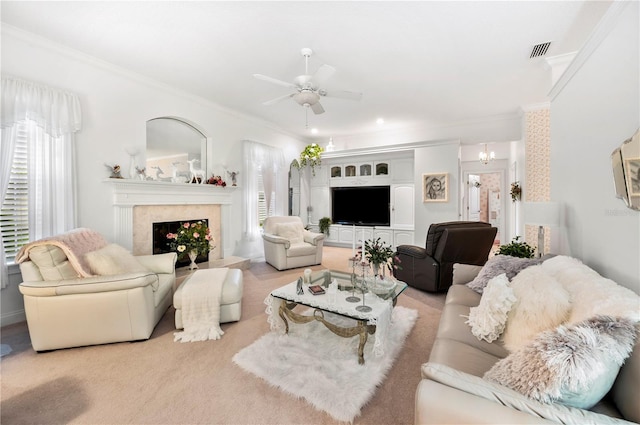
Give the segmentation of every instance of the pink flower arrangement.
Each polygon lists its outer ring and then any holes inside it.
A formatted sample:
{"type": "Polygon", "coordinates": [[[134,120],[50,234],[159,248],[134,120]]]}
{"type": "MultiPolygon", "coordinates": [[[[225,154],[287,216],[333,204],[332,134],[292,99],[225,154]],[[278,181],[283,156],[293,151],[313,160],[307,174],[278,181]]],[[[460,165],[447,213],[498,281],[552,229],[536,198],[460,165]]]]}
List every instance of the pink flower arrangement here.
{"type": "Polygon", "coordinates": [[[170,248],[176,251],[179,255],[186,252],[196,251],[198,255],[204,255],[214,248],[212,245],[213,239],[210,233],[209,227],[201,220],[196,222],[185,222],[181,223],[180,228],[176,233],[167,233],[166,237],[169,241],[170,248]]]}

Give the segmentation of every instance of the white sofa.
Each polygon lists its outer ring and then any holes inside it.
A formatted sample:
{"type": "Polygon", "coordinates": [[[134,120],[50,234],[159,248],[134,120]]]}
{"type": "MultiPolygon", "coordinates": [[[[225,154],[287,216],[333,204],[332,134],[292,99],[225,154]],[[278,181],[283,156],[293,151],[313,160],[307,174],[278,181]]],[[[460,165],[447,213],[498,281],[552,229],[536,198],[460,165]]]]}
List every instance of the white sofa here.
{"type": "Polygon", "coordinates": [[[263,227],[263,238],[265,257],[266,262],[280,270],[302,267],[321,264],[324,238],[325,234],[311,232],[305,229],[299,216],[272,216],[264,220],[263,227]]]}
{"type": "Polygon", "coordinates": [[[173,287],[175,282],[175,253],[132,257],[125,249],[109,243],[98,233],[88,229],[76,229],[57,237],[34,242],[23,247],[16,258],[20,265],[23,281],[18,287],[24,298],[25,309],[32,346],[38,351],[116,342],[148,339],[159,321],[171,304],[173,287]],[[92,269],[91,264],[101,271],[100,276],[92,269]]]}
{"type": "MultiPolygon", "coordinates": [[[[542,401],[524,395],[508,384],[503,385],[485,378],[485,374],[499,362],[512,354],[505,346],[505,333],[492,342],[477,339],[467,322],[472,308],[479,306],[482,296],[465,285],[476,277],[482,267],[456,264],[454,268],[454,281],[447,295],[435,341],[427,363],[421,365],[422,379],[417,388],[415,400],[415,424],[458,424],[462,423],[509,424],[540,423],[585,424],[627,424],[640,422],[640,404],[637,399],[640,392],[640,350],[637,338],[633,350],[620,369],[615,368],[614,382],[606,394],[591,408],[573,407],[558,400],[542,401]]],[[[602,277],[575,259],[557,257],[544,261],[544,270],[549,271],[570,294],[571,310],[564,323],[542,333],[556,335],[557,330],[578,323],[593,313],[624,318],[634,324],[637,332],[640,310],[640,299],[638,295],[602,277]]],[[[537,385],[522,368],[512,367],[513,375],[526,376],[525,383],[529,386],[537,385]]],[[[545,364],[530,360],[529,364],[543,376],[545,364]]],[[[527,345],[541,353],[543,345],[527,345]]],[[[578,393],[578,399],[587,399],[589,394],[578,393]]],[[[542,304],[552,299],[542,294],[542,304]]],[[[612,351],[603,350],[608,357],[612,351]]],[[[535,339],[539,340],[542,334],[536,334],[535,339]]],[[[592,369],[598,368],[599,364],[594,364],[592,369]]],[[[607,391],[605,384],[602,391],[607,391]]]]}

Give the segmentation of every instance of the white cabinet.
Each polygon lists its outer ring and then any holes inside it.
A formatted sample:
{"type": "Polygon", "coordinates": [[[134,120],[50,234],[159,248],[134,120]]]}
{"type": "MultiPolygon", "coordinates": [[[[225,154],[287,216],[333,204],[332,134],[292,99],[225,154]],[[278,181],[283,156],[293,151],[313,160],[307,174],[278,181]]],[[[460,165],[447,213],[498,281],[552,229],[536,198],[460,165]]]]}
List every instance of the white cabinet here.
{"type": "Polygon", "coordinates": [[[311,175],[310,184],[312,186],[327,186],[329,171],[329,166],[323,165],[319,166],[316,166],[313,171],[309,171],[311,175]]]}
{"type": "Polygon", "coordinates": [[[414,232],[407,230],[395,230],[394,233],[394,247],[401,245],[415,245],[414,240],[414,232]]]}
{"type": "Polygon", "coordinates": [[[375,228],[374,230],[373,239],[374,239],[380,238],[382,243],[383,242],[387,244],[387,245],[394,246],[394,232],[392,229],[388,228],[375,228]]]}
{"type": "Polygon", "coordinates": [[[413,230],[414,226],[415,210],[414,184],[397,184],[391,185],[390,199],[391,205],[391,227],[401,229],[409,229],[413,230]]]}

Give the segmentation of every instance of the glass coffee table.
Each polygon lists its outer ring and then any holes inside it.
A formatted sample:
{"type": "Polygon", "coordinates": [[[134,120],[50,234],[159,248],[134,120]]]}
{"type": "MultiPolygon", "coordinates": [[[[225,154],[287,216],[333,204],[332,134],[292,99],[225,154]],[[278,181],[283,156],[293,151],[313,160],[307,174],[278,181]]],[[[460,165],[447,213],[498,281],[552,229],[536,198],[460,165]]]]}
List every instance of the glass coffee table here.
{"type": "Polygon", "coordinates": [[[388,278],[381,281],[374,281],[367,278],[367,285],[372,289],[365,294],[352,283],[352,275],[346,272],[327,270],[323,270],[311,274],[311,282],[302,285],[303,293],[299,294],[297,290],[298,282],[294,281],[282,287],[273,290],[267,300],[269,317],[269,321],[273,329],[279,327],[275,316],[276,312],[284,324],[284,332],[289,333],[289,321],[300,324],[318,321],[336,335],[347,338],[359,336],[358,357],[359,364],[364,364],[364,348],[369,335],[376,334],[376,340],[373,351],[383,352],[387,328],[390,324],[392,310],[396,303],[397,298],[408,286],[403,282],[388,278]],[[327,312],[355,320],[355,325],[350,327],[340,326],[324,318],[327,312]],[[308,289],[310,285],[320,285],[325,289],[325,294],[313,295],[308,289]],[[312,309],[312,314],[300,314],[292,310],[298,306],[305,306],[312,309]],[[338,290],[334,293],[330,292],[329,285],[334,280],[337,284],[338,290]],[[358,306],[369,306],[370,311],[359,311],[358,306]],[[358,302],[351,302],[346,299],[356,296],[358,302]]]}

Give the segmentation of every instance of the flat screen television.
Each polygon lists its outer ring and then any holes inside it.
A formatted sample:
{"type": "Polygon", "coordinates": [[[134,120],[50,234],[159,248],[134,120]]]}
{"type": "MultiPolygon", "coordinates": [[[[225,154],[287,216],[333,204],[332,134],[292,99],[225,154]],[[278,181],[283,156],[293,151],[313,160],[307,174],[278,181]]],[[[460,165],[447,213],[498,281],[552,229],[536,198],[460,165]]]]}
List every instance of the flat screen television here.
{"type": "Polygon", "coordinates": [[[340,224],[370,226],[390,226],[390,186],[365,186],[363,187],[334,187],[331,191],[331,196],[332,222],[336,224],[340,224]]]}

